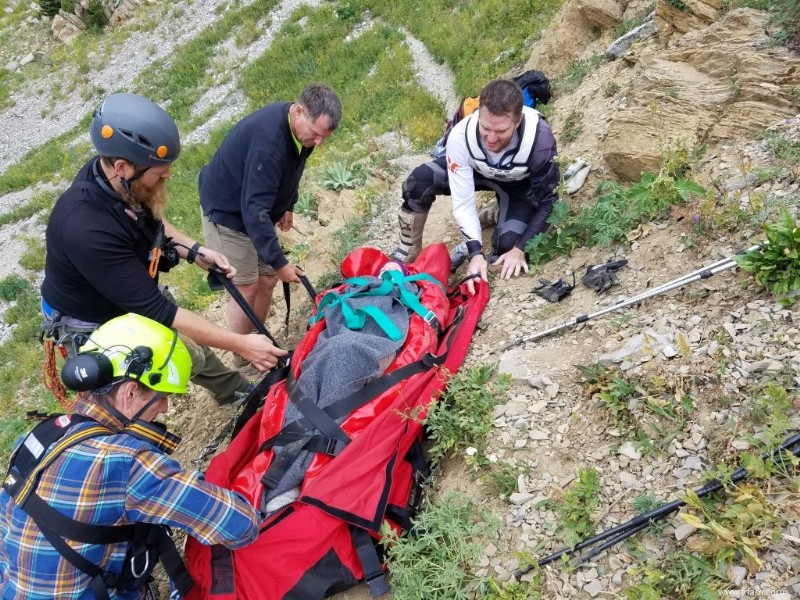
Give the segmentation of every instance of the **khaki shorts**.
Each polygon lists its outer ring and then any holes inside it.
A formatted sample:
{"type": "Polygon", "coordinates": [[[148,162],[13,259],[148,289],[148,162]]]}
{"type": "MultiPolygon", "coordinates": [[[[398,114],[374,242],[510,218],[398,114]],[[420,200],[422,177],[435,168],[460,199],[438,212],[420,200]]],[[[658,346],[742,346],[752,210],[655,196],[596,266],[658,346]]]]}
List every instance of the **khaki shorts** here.
{"type": "Polygon", "coordinates": [[[258,257],[257,252],[248,235],[219,224],[211,223],[206,215],[202,215],[202,220],[205,242],[206,246],[225,255],[237,272],[233,282],[238,285],[245,285],[255,283],[259,276],[275,276],[275,270],[258,257]]]}

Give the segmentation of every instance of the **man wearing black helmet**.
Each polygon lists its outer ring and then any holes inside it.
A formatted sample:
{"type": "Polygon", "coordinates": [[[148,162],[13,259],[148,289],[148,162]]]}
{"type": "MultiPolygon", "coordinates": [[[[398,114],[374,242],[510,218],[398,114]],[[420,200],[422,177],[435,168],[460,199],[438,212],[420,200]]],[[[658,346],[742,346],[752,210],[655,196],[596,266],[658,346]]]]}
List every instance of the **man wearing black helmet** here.
{"type": "MultiPolygon", "coordinates": [[[[211,160],[200,172],[199,191],[206,244],[228,256],[237,271],[234,283],[262,322],[266,318],[276,281],[299,283],[302,272],[283,255],[276,233],[276,227],[288,232],[293,222],[293,209],[298,197],[299,184],[306,163],[314,148],[321,145],[337,128],[341,115],[341,103],[335,92],[328,85],[310,84],[302,93],[297,101],[272,103],[245,117],[230,131],[211,160]]],[[[253,325],[235,302],[228,302],[228,324],[231,330],[243,333],[250,331],[253,325]]]]}
{"type": "Polygon", "coordinates": [[[165,184],[170,175],[170,166],[180,152],[179,134],[174,121],[163,109],[145,98],[132,94],[112,94],[95,111],[90,127],[91,138],[99,154],[83,167],[72,184],[56,202],[47,225],[45,278],[41,288],[47,333],[63,343],[74,333],[88,333],[98,325],[127,312],[140,314],[179,331],[193,352],[193,381],[209,389],[219,404],[235,401],[238,392],[246,391],[249,384],[240,374],[225,367],[208,346],[229,350],[244,357],[263,370],[273,367],[285,352],[273,346],[265,336],[240,334],[222,329],[201,316],[179,307],[159,290],[158,273],[169,270],[181,257],[205,269],[215,266],[231,277],[236,273],[223,255],[204,247],[164,219],[166,200],[165,184]]]}

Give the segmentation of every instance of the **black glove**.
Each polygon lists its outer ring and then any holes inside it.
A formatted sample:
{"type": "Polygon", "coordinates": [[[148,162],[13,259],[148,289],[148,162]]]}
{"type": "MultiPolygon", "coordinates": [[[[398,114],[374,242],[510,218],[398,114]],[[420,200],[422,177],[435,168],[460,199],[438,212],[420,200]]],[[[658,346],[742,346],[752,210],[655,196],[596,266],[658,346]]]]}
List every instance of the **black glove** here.
{"type": "Polygon", "coordinates": [[[628,263],[626,259],[616,261],[597,265],[590,265],[581,280],[584,285],[593,289],[599,294],[604,292],[611,287],[619,282],[615,271],[628,263]]]}
{"type": "Polygon", "coordinates": [[[552,303],[558,302],[565,297],[570,294],[574,287],[574,280],[572,285],[569,284],[562,279],[560,279],[552,283],[548,280],[542,278],[538,280],[543,284],[535,288],[531,291],[539,296],[552,303]]]}

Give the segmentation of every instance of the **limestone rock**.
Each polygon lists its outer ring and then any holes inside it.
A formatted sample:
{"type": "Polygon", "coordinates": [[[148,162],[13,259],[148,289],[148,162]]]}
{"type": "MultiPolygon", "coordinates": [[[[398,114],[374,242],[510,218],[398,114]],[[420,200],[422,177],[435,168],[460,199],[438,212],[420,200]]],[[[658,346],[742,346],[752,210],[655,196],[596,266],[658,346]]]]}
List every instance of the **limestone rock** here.
{"type": "Polygon", "coordinates": [[[800,58],[783,49],[766,52],[764,31],[769,17],[765,13],[749,9],[736,9],[706,28],[686,34],[676,42],[672,50],[638,64],[643,73],[634,79],[626,107],[612,115],[602,153],[608,167],[622,180],[638,180],[643,170],[658,171],[664,140],[681,138],[690,149],[704,142],[728,139],[765,128],[777,119],[796,115],[800,105],[793,90],[800,88],[800,58]]]}
{"type": "Polygon", "coordinates": [[[616,27],[622,19],[623,10],[619,3],[612,0],[574,0],[582,17],[590,24],[599,29],[610,29],[616,27]]]}
{"type": "Polygon", "coordinates": [[[86,28],[86,23],[75,15],[61,10],[53,18],[51,29],[51,33],[56,40],[66,44],[71,44],[86,28]]]}

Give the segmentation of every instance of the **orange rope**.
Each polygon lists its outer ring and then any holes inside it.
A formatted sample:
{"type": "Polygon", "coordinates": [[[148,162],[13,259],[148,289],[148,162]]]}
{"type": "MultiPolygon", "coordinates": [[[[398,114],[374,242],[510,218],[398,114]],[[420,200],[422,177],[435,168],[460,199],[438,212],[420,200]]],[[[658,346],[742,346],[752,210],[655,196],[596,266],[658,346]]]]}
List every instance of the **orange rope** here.
{"type": "Polygon", "coordinates": [[[162,249],[154,247],[151,251],[151,259],[149,267],[149,274],[151,278],[155,279],[158,273],[158,266],[162,253],[162,249]]]}
{"type": "Polygon", "coordinates": [[[44,340],[45,359],[42,370],[44,385],[53,395],[57,401],[65,410],[71,411],[75,401],[67,399],[66,394],[66,390],[61,381],[56,364],[55,353],[55,349],[56,343],[52,340],[44,340]]]}

